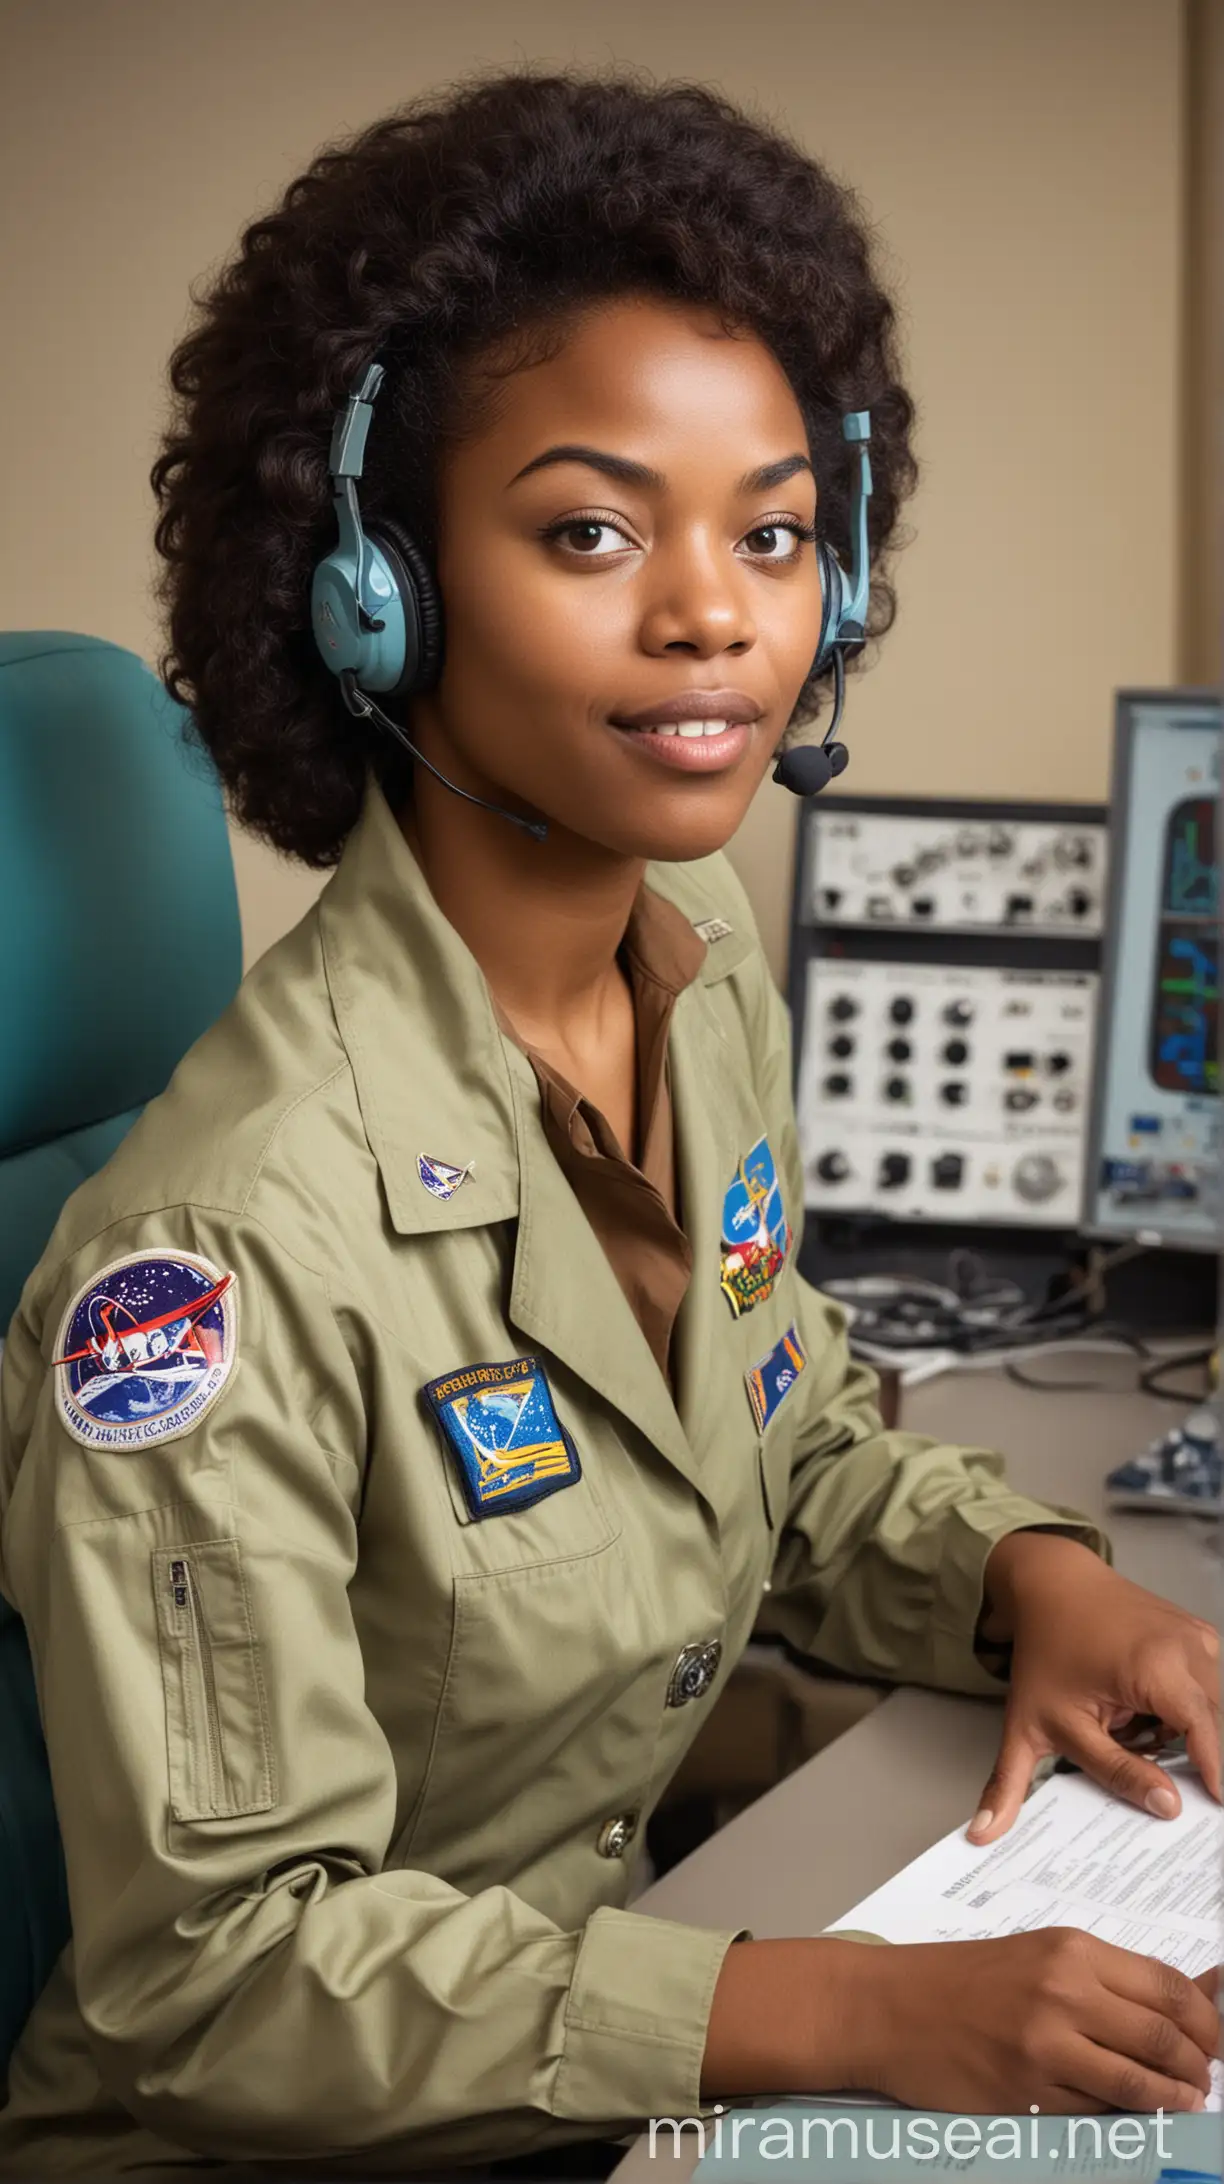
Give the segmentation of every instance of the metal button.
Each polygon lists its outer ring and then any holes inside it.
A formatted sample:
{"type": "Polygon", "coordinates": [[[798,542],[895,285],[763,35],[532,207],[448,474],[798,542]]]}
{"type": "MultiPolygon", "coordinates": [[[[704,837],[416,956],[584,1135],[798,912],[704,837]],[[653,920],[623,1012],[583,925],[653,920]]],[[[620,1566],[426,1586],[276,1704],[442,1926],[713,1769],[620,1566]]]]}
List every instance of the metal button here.
{"type": "Polygon", "coordinates": [[[716,1676],[722,1653],[721,1641],[713,1640],[686,1646],[678,1656],[668,1688],[667,1705],[677,1708],[704,1695],[716,1676]]]}
{"type": "Polygon", "coordinates": [[[621,1814],[605,1822],[600,1830],[597,1842],[597,1849],[600,1855],[609,1859],[619,1859],[623,1856],[637,1829],[637,1813],[621,1814]]]}

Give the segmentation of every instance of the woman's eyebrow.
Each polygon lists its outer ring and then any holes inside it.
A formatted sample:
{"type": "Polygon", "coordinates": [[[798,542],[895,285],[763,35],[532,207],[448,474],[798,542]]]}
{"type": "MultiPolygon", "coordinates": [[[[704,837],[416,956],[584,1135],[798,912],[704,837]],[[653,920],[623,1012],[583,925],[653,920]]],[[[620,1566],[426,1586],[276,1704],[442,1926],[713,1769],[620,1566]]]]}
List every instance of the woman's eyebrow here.
{"type": "MultiPolygon", "coordinates": [[[[509,482],[510,486],[534,472],[558,463],[579,463],[596,470],[625,485],[665,491],[667,482],[663,474],[647,465],[587,445],[566,443],[553,446],[531,460],[509,482]]],[[[763,491],[782,484],[802,470],[814,476],[811,463],[804,454],[795,453],[747,473],[739,480],[736,491],[741,495],[763,491]]]]}

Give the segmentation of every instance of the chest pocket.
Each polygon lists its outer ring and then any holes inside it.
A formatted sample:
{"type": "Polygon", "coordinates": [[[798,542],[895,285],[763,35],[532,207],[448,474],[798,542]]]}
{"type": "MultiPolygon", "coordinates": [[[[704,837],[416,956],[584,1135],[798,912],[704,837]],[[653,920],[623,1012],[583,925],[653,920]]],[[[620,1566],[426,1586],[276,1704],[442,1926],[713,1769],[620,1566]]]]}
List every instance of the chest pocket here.
{"type": "MultiPolygon", "coordinates": [[[[578,1465],[544,1474],[563,1482],[529,1502],[477,1516],[451,1444],[435,1417],[435,1460],[444,1473],[451,1517],[451,1625],[445,1665],[419,1788],[392,1853],[394,1864],[421,1862],[462,1889],[483,1886],[491,1871],[515,1872],[531,1862],[562,1821],[568,1827],[592,1800],[610,1810],[627,1809],[644,1790],[656,1733],[665,1650],[656,1627],[657,1602],[629,1564],[616,1485],[626,1462],[614,1419],[574,1402],[563,1371],[559,1376],[554,1414],[578,1465]],[[613,1786],[599,1788],[600,1767],[610,1767],[613,1786]],[[624,1766],[638,1770],[629,1784],[621,1779],[624,1766]]],[[[537,1446],[530,1408],[523,1409],[527,1447],[537,1446]]],[[[523,1439],[502,1443],[512,1457],[523,1439]]]]}
{"type": "Polygon", "coordinates": [[[657,1725],[662,1657],[652,1602],[629,1564],[619,1521],[595,1485],[593,1450],[580,1480],[519,1513],[456,1527],[451,1638],[423,1781],[393,1855],[393,1863],[422,1862],[462,1889],[483,1886],[491,1871],[514,1872],[533,1860],[562,1820],[568,1826],[592,1798],[631,1803],[644,1792],[657,1725]],[[601,1793],[599,1775],[607,1767],[613,1784],[601,1793]]]}

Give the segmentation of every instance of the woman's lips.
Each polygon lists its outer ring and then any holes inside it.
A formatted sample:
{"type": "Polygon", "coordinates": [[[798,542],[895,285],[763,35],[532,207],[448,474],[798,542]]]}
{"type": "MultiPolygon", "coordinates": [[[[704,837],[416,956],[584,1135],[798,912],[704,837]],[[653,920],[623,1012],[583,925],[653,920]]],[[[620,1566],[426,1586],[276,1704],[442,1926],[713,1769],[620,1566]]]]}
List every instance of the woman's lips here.
{"type": "Polygon", "coordinates": [[[617,733],[648,756],[677,770],[696,772],[715,771],[735,762],[742,756],[751,734],[751,724],[716,721],[692,721],[678,724],[660,724],[644,729],[618,728],[617,733]]]}

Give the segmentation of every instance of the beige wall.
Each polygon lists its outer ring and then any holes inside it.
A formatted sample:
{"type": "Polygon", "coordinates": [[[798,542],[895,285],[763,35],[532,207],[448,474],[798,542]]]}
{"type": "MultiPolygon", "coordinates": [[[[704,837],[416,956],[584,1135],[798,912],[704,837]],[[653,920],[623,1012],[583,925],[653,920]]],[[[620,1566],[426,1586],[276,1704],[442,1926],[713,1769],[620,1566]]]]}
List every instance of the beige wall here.
{"type": "Polygon", "coordinates": [[[1180,636],[1180,671],[1185,681],[1218,687],[1224,677],[1224,0],[1188,0],[1185,58],[1185,329],[1183,389],[1183,501],[1184,541],[1180,636]]]}
{"type": "MultiPolygon", "coordinates": [[[[902,615],[875,668],[852,689],[853,786],[859,790],[1092,797],[1104,791],[1113,687],[1171,679],[1178,665],[1182,0],[632,0],[457,0],[448,9],[416,0],[209,0],[5,0],[0,283],[7,323],[0,364],[7,451],[0,529],[0,595],[8,627],[78,627],[153,654],[157,644],[148,601],[151,460],[165,354],[186,320],[189,281],[228,252],[242,222],[271,199],[321,142],[471,64],[637,62],[662,75],[697,75],[779,117],[862,191],[895,269],[920,417],[924,478],[900,575],[902,615]]],[[[734,848],[780,967],[795,805],[767,786],[734,848]]],[[[299,914],[319,883],[236,841],[249,960],[299,914]]]]}

